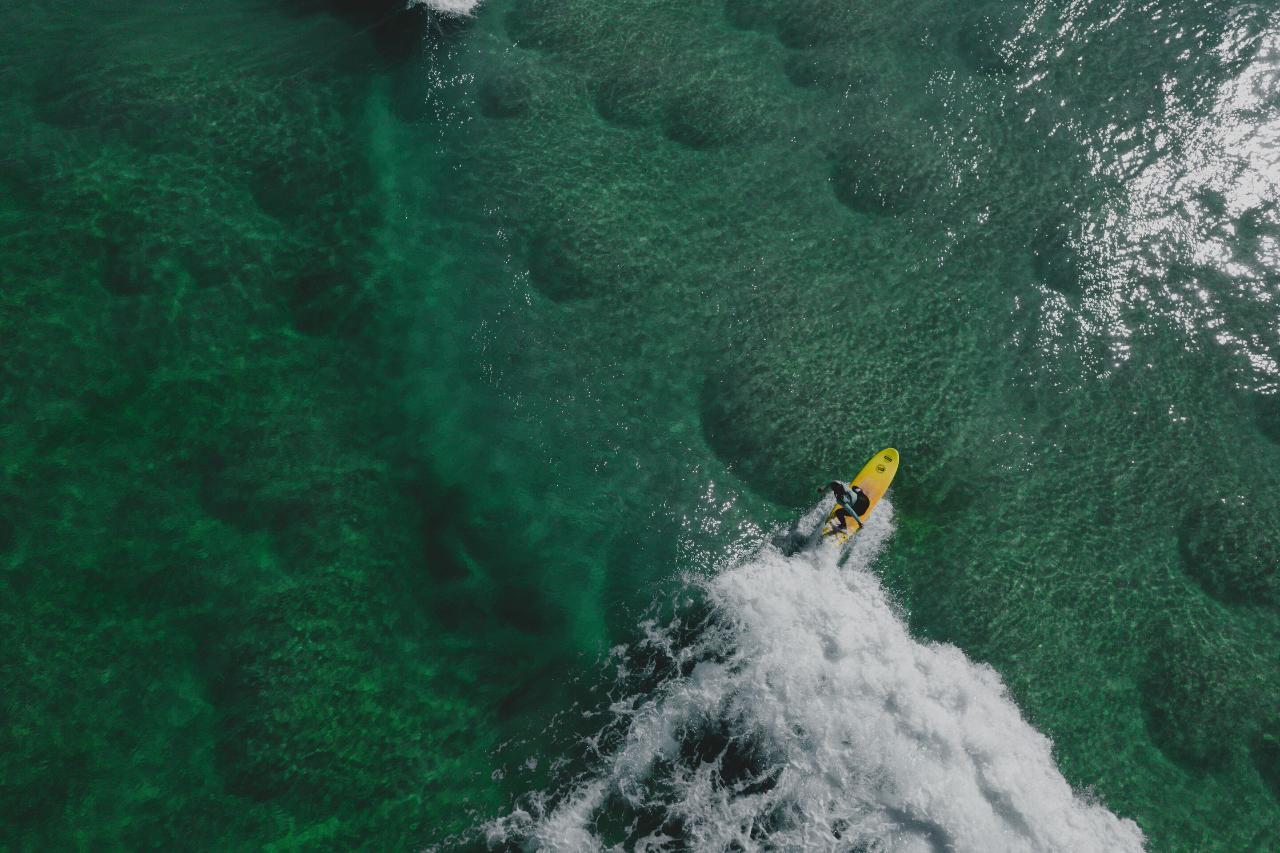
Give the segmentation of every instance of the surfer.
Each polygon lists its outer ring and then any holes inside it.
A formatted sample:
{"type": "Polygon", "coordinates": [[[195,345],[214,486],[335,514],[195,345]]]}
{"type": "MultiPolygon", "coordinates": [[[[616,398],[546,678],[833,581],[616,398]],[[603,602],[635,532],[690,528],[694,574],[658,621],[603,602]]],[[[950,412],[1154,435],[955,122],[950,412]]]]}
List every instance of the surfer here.
{"type": "Polygon", "coordinates": [[[831,532],[835,533],[847,530],[847,521],[850,517],[861,529],[862,523],[859,517],[862,513],[866,512],[870,504],[870,498],[856,485],[847,486],[838,480],[829,482],[826,486],[819,487],[818,491],[824,493],[829,490],[834,494],[837,504],[832,518],[833,522],[831,532]]]}

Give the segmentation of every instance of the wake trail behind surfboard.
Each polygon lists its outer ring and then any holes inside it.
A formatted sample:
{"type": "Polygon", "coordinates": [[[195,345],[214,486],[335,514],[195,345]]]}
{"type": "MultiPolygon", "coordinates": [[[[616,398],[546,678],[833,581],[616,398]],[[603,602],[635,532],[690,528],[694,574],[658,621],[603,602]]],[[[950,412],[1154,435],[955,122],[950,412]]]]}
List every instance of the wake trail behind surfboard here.
{"type": "MultiPolygon", "coordinates": [[[[1137,825],[1074,793],[1053,762],[1050,741],[1026,722],[993,668],[970,660],[954,646],[916,641],[871,567],[893,534],[893,507],[886,499],[846,549],[811,544],[794,552],[766,543],[748,559],[696,583],[705,600],[692,631],[687,614],[661,626],[649,624],[646,639],[613,655],[619,671],[609,722],[595,743],[605,745],[587,770],[547,791],[532,792],[514,811],[484,827],[489,844],[546,850],[587,850],[620,844],[627,849],[664,850],[780,849],[922,851],[1137,851],[1144,845],[1137,825]],[[670,659],[665,676],[653,684],[654,658],[670,659]],[[628,670],[627,660],[647,660],[644,674],[628,670]]],[[[819,505],[795,529],[814,530],[826,514],[819,505]]]]}

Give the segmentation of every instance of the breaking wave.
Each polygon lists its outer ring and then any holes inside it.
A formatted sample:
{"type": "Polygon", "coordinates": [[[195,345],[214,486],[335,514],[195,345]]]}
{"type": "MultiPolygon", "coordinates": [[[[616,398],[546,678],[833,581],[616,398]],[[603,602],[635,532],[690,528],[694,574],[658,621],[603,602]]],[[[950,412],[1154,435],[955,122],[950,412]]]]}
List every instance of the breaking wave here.
{"type": "MultiPolygon", "coordinates": [[[[613,653],[620,673],[609,722],[590,740],[591,768],[552,791],[531,793],[514,812],[484,827],[491,848],[572,851],[612,848],[644,851],[800,849],[889,853],[960,851],[1139,851],[1145,842],[1138,827],[1071,789],[1053,762],[1050,740],[1026,722],[995,671],[950,645],[917,641],[870,567],[893,531],[893,508],[886,500],[843,559],[831,546],[793,548],[775,540],[741,563],[699,583],[705,603],[661,624],[645,624],[645,640],[613,653]]],[[[824,511],[817,507],[802,524],[811,531],[824,511]]]]}
{"type": "Polygon", "coordinates": [[[437,12],[454,15],[469,16],[480,4],[480,0],[408,0],[409,6],[422,6],[437,12]]]}

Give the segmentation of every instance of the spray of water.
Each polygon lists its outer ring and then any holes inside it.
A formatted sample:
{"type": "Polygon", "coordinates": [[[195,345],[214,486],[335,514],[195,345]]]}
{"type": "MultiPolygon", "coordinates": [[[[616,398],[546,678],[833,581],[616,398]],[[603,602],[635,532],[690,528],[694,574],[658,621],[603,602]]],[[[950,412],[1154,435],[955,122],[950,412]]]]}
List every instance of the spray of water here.
{"type": "MultiPolygon", "coordinates": [[[[1025,721],[994,670],[949,645],[917,642],[870,567],[893,531],[893,507],[885,501],[846,553],[814,541],[792,553],[774,543],[702,583],[707,607],[691,631],[688,618],[650,627],[635,659],[668,661],[663,676],[611,708],[617,732],[591,769],[558,791],[534,795],[523,808],[487,826],[489,844],[531,850],[745,850],[805,849],[838,851],[1139,851],[1144,839],[1138,827],[1072,791],[1052,760],[1050,741],[1025,721]]],[[[815,526],[823,509],[817,507],[806,522],[815,526]]]]}
{"type": "Polygon", "coordinates": [[[434,11],[446,14],[464,16],[468,16],[472,14],[476,7],[480,5],[480,0],[408,0],[410,6],[423,6],[434,11]]]}

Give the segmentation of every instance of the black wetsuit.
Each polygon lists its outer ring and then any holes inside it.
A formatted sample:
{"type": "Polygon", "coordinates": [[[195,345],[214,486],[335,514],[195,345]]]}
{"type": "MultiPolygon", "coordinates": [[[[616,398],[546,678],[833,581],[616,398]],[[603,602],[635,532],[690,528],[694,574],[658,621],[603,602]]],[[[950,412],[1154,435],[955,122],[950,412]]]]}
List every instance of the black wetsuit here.
{"type": "Polygon", "coordinates": [[[868,496],[857,486],[847,487],[839,481],[833,481],[828,484],[827,488],[835,494],[837,505],[834,518],[837,523],[837,529],[842,529],[847,526],[847,518],[851,516],[861,526],[860,516],[867,511],[870,504],[868,496]]]}

